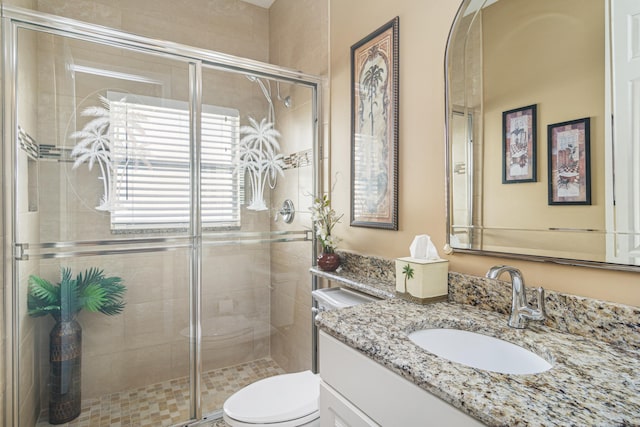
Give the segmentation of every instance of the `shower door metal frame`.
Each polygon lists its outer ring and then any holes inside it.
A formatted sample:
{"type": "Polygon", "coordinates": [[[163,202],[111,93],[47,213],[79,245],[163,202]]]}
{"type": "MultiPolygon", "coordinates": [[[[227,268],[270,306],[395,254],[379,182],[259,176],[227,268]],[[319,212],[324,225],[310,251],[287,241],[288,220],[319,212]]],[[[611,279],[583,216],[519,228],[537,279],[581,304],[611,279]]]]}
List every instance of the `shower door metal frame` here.
{"type": "MultiPolygon", "coordinates": [[[[190,333],[196,338],[190,341],[190,423],[202,421],[200,374],[202,370],[201,353],[201,306],[202,230],[200,210],[200,142],[201,128],[200,117],[202,97],[202,66],[210,68],[267,78],[308,87],[312,90],[313,164],[312,184],[315,198],[322,191],[321,144],[322,127],[318,116],[322,109],[321,93],[323,78],[263,62],[165,41],[148,38],[105,27],[34,11],[0,4],[2,24],[2,147],[0,151],[2,170],[2,198],[3,202],[2,225],[5,238],[3,249],[4,308],[6,344],[5,359],[5,419],[0,421],[8,425],[19,425],[18,374],[18,300],[15,289],[17,281],[17,262],[25,257],[40,258],[53,258],[167,251],[191,246],[192,250],[190,272],[190,333]],[[188,63],[189,74],[191,146],[191,217],[189,237],[180,238],[124,239],[120,241],[63,242],[42,244],[27,248],[17,245],[15,223],[17,155],[17,33],[20,28],[28,29],[153,55],[158,55],[188,63]],[[106,245],[132,243],[128,249],[103,249],[106,245]],[[24,248],[33,253],[24,254],[24,248]]],[[[224,233],[220,244],[237,244],[261,242],[312,241],[311,264],[317,255],[317,243],[314,233],[301,232],[276,232],[267,234],[248,233],[251,240],[244,239],[243,233],[224,233]]],[[[317,277],[310,277],[312,289],[317,288],[317,277]]],[[[314,344],[314,367],[316,365],[314,344]]]]}

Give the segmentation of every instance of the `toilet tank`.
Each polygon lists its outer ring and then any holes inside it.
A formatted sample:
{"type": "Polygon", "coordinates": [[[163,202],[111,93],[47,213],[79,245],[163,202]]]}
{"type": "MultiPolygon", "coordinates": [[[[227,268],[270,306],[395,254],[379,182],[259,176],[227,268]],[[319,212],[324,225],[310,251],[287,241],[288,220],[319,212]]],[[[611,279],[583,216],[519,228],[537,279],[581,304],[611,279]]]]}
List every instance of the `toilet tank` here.
{"type": "Polygon", "coordinates": [[[313,291],[312,295],[318,304],[318,311],[326,311],[346,307],[362,304],[379,300],[378,298],[366,294],[343,288],[325,288],[313,291]]]}

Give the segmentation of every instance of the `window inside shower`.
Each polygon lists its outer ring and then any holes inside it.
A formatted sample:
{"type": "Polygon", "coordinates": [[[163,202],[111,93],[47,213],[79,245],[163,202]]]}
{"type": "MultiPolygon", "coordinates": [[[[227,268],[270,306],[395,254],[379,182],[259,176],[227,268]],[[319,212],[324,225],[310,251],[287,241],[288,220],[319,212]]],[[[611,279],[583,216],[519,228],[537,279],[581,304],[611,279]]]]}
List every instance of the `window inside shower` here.
{"type": "Polygon", "coordinates": [[[67,33],[53,26],[38,28],[16,25],[17,33],[3,43],[15,43],[15,69],[10,60],[4,73],[15,77],[15,104],[9,113],[16,126],[10,155],[15,157],[14,184],[15,204],[5,204],[13,221],[15,312],[11,314],[17,330],[13,354],[19,371],[14,382],[14,418],[20,426],[47,425],[52,421],[70,421],[70,425],[106,425],[117,422],[130,425],[171,426],[216,415],[227,397],[252,382],[268,376],[311,369],[311,279],[308,272],[313,253],[308,209],[315,194],[317,164],[312,155],[318,140],[316,83],[252,63],[246,70],[242,62],[221,65],[208,56],[200,57],[186,48],[180,55],[166,52],[159,41],[153,48],[137,49],[114,31],[110,37],[86,32],[67,33]],[[124,285],[122,312],[101,311],[91,302],[109,295],[113,288],[98,289],[98,280],[81,285],[93,269],[124,285]],[[81,329],[74,341],[56,329],[68,317],[81,329]],[[285,223],[278,212],[286,199],[292,200],[296,210],[293,223],[285,223]],[[60,309],[35,318],[34,306],[43,301],[60,309]],[[77,353],[59,355],[65,343],[71,343],[77,353]],[[45,280],[53,287],[36,289],[45,280]]]}
{"type": "MultiPolygon", "coordinates": [[[[109,92],[107,99],[109,107],[109,128],[104,130],[113,145],[112,153],[115,166],[112,195],[115,208],[110,210],[112,230],[161,229],[185,228],[189,227],[190,207],[189,203],[190,149],[189,105],[185,102],[169,102],[163,99],[109,92]]],[[[204,174],[201,184],[202,204],[202,223],[205,228],[239,227],[241,219],[240,208],[243,193],[244,177],[235,170],[239,139],[240,118],[238,109],[202,105],[201,118],[201,169],[204,174]]],[[[89,142],[93,141],[95,132],[88,132],[89,142]]]]}

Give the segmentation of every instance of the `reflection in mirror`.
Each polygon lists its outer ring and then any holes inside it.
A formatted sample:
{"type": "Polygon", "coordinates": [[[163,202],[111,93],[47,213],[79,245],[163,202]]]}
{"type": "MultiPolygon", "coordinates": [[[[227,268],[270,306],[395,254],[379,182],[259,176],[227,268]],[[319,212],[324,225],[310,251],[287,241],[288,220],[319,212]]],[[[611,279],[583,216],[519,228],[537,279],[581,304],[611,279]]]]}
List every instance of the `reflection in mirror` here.
{"type": "Polygon", "coordinates": [[[448,243],[457,250],[551,260],[558,262],[621,269],[637,269],[640,264],[640,171],[640,118],[626,106],[640,104],[640,54],[632,54],[640,51],[640,20],[629,20],[637,26],[626,26],[627,16],[640,16],[640,2],[632,0],[464,0],[453,27],[447,49],[448,197],[448,243]],[[557,172],[549,169],[551,156],[547,135],[548,126],[582,118],[589,118],[591,160],[584,168],[590,168],[591,203],[587,205],[549,205],[550,182],[556,182],[557,172]],[[528,164],[536,168],[537,178],[534,182],[503,182],[502,173],[512,160],[506,153],[502,117],[504,112],[532,105],[537,107],[537,143],[528,164]]]}
{"type": "MultiPolygon", "coordinates": [[[[473,172],[469,170],[474,164],[471,153],[473,146],[473,133],[471,132],[473,120],[473,113],[462,111],[454,111],[451,116],[452,133],[451,134],[452,141],[451,148],[452,171],[451,184],[456,190],[453,196],[457,199],[453,203],[454,210],[452,212],[453,223],[466,228],[472,225],[474,216],[473,207],[473,201],[469,199],[473,194],[473,172]]],[[[459,233],[456,237],[456,247],[473,247],[473,240],[471,235],[467,233],[459,233]]]]}

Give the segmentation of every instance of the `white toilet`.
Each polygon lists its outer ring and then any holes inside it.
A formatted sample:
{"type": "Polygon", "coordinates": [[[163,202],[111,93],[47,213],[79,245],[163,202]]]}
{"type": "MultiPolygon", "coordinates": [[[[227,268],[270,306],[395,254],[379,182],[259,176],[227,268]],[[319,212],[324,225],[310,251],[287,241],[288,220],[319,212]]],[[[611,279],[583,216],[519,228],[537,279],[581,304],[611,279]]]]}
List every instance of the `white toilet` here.
{"type": "MultiPolygon", "coordinates": [[[[254,383],[240,390],[227,399],[223,406],[223,416],[225,421],[233,427],[320,427],[319,394],[319,377],[310,371],[304,371],[297,373],[280,375],[264,379],[254,383]]],[[[325,288],[312,291],[312,295],[317,302],[320,311],[351,306],[377,300],[377,298],[342,288],[325,288]]]]}
{"type": "Polygon", "coordinates": [[[226,400],[223,406],[223,418],[231,427],[256,427],[260,426],[279,427],[319,427],[319,377],[310,371],[297,372],[299,373],[278,375],[255,382],[235,393],[226,400]]]}

